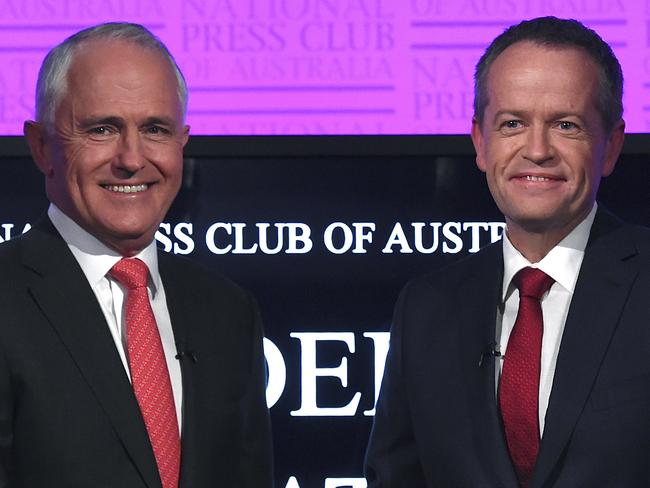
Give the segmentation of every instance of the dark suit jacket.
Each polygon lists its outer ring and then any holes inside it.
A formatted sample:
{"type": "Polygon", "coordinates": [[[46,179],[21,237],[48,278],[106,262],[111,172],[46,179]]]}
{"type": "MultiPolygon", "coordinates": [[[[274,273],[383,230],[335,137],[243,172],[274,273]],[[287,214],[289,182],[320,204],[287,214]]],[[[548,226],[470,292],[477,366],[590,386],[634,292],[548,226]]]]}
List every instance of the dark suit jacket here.
{"type": "MultiPolygon", "coordinates": [[[[366,457],[366,474],[370,488],[470,487],[474,488],[517,487],[517,483],[506,446],[495,395],[495,363],[489,345],[495,341],[496,312],[500,302],[503,260],[500,242],[458,263],[406,285],[397,304],[388,359],[372,435],[366,457]]],[[[538,458],[530,487],[613,487],[620,488],[650,486],[650,230],[623,225],[599,209],[590,236],[564,330],[538,458]]]]}
{"type": "MultiPolygon", "coordinates": [[[[99,305],[76,260],[49,221],[45,219],[25,235],[0,246],[0,487],[159,488],[161,484],[147,433],[136,400],[99,305]]],[[[245,292],[225,279],[206,274],[189,262],[160,252],[159,264],[178,350],[194,352],[195,362],[188,353],[181,360],[183,397],[181,488],[264,488],[272,486],[271,447],[269,421],[265,400],[265,366],[262,348],[262,329],[255,304],[245,292]]]]}

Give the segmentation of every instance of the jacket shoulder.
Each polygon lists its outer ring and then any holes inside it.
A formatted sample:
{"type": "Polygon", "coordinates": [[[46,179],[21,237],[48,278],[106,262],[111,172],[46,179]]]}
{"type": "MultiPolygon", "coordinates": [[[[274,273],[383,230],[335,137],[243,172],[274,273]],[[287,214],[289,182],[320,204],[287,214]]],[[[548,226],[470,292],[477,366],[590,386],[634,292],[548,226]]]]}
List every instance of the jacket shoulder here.
{"type": "Polygon", "coordinates": [[[226,276],[216,271],[207,268],[203,265],[193,260],[159,251],[159,264],[161,276],[166,289],[170,286],[174,291],[182,293],[196,302],[205,300],[207,305],[211,304],[216,297],[222,302],[226,302],[232,305],[249,306],[252,299],[250,293],[226,276]]]}
{"type": "Polygon", "coordinates": [[[452,263],[446,265],[442,267],[413,280],[413,283],[419,283],[424,284],[429,287],[448,289],[458,289],[459,287],[479,278],[483,279],[488,275],[494,276],[495,273],[502,273],[503,262],[502,247],[500,240],[483,248],[476,253],[468,255],[452,263]]]}

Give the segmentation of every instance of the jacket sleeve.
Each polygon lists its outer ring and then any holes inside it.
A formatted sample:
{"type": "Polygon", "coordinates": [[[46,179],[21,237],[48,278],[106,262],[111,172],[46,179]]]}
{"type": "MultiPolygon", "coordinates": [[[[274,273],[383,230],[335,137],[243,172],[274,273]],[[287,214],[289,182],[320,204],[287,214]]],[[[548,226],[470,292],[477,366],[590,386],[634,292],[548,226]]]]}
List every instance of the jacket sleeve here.
{"type": "Polygon", "coordinates": [[[408,394],[403,367],[403,354],[409,354],[402,350],[405,325],[404,320],[405,310],[408,306],[409,284],[401,294],[396,306],[393,323],[391,330],[390,346],[372,431],[366,454],[364,471],[368,484],[368,488],[419,488],[426,486],[416,444],[408,399],[408,394]]]}
{"type": "Polygon", "coordinates": [[[1,344],[0,345],[0,488],[10,488],[9,480],[12,444],[13,440],[13,433],[12,429],[13,421],[13,394],[11,388],[11,378],[8,364],[1,344]]]}

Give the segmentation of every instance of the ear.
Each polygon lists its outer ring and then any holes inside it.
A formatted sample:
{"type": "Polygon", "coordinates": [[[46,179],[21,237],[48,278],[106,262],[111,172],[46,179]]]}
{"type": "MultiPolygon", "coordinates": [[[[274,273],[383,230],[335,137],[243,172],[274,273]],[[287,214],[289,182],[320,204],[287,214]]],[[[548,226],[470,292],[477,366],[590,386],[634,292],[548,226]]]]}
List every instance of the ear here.
{"type": "Polygon", "coordinates": [[[602,171],[602,176],[609,176],[614,170],[620,154],[624,140],[624,135],[625,123],[622,118],[615,126],[610,133],[606,142],[605,152],[602,171]]]}
{"type": "Polygon", "coordinates": [[[185,125],[183,129],[182,140],[182,145],[184,148],[187,143],[189,138],[190,125],[185,125]]]}
{"type": "Polygon", "coordinates": [[[53,170],[49,155],[48,143],[46,131],[42,124],[29,120],[24,122],[24,134],[31,151],[32,157],[36,165],[45,176],[50,176],[53,170]]]}
{"type": "Polygon", "coordinates": [[[483,154],[483,136],[482,136],[480,123],[475,116],[472,120],[471,137],[475,149],[476,155],[476,164],[479,169],[484,172],[486,171],[486,167],[485,160],[483,154]]]}

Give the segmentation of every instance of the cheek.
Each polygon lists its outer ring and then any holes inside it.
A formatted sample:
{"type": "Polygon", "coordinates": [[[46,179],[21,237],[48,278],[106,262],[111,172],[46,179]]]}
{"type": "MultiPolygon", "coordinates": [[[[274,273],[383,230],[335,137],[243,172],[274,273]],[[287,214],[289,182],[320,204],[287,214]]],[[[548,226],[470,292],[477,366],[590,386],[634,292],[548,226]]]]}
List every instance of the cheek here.
{"type": "Polygon", "coordinates": [[[160,172],[170,177],[182,174],[183,158],[182,145],[174,143],[163,143],[152,141],[146,141],[144,147],[145,152],[144,154],[145,158],[154,164],[160,172]]]}
{"type": "Polygon", "coordinates": [[[160,172],[168,179],[176,183],[176,186],[180,186],[181,181],[183,172],[183,160],[182,155],[177,154],[171,155],[168,154],[164,160],[160,160],[161,162],[159,168],[160,172]]]}
{"type": "Polygon", "coordinates": [[[521,144],[518,137],[514,136],[506,138],[495,136],[492,137],[491,143],[486,147],[485,156],[487,159],[487,165],[493,173],[503,172],[505,167],[517,156],[521,144]]]}
{"type": "Polygon", "coordinates": [[[65,145],[64,158],[68,180],[74,180],[81,181],[101,165],[103,161],[110,160],[111,149],[106,145],[96,145],[81,142],[79,143],[65,145]]]}
{"type": "Polygon", "coordinates": [[[592,185],[598,182],[602,174],[602,162],[592,153],[588,151],[581,151],[579,152],[574,152],[571,156],[573,163],[573,168],[574,176],[578,185],[592,185]]]}

